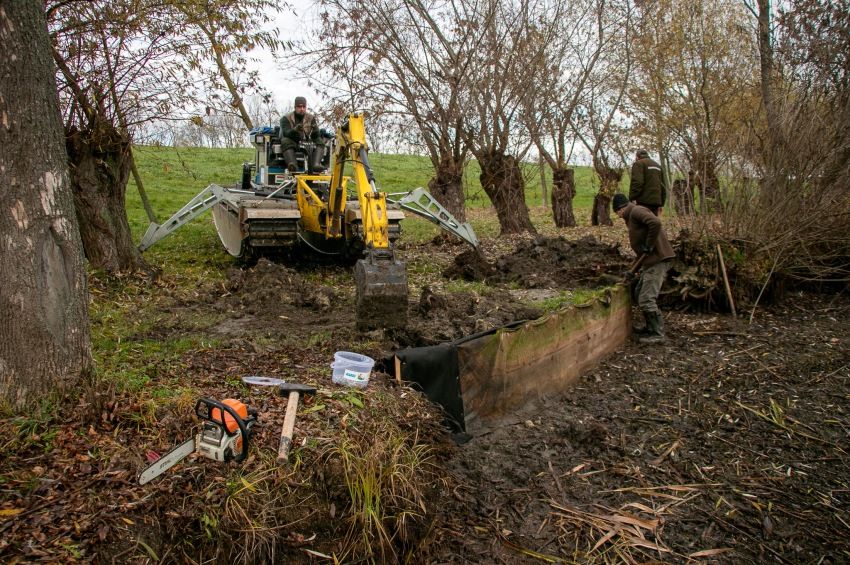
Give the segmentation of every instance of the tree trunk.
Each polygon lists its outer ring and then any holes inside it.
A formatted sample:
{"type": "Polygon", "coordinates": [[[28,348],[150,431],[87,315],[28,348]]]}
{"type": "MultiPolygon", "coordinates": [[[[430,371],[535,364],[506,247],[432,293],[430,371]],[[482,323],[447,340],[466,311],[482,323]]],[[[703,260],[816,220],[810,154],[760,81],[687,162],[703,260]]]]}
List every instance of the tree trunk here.
{"type": "Polygon", "coordinates": [[[435,175],[429,182],[429,191],[436,200],[442,205],[460,222],[466,222],[465,209],[465,200],[462,181],[463,177],[463,164],[457,162],[450,157],[444,156],[436,170],[435,175]]]}
{"type": "Polygon", "coordinates": [[[72,127],[67,133],[66,146],[71,168],[71,180],[75,206],[86,256],[94,268],[102,269],[109,273],[146,269],[147,266],[132,239],[125,207],[125,193],[132,165],[129,139],[104,118],[97,113],[85,132],[72,127]]]}
{"type": "Polygon", "coordinates": [[[72,200],[51,51],[43,8],[36,2],[4,2],[0,14],[0,105],[0,188],[4,205],[0,217],[0,380],[0,404],[20,412],[55,393],[62,393],[76,389],[90,377],[92,367],[87,306],[88,300],[85,264],[72,200]]]}
{"type": "Polygon", "coordinates": [[[502,235],[525,232],[537,233],[530,220],[528,207],[525,201],[524,183],[518,163],[514,157],[495,152],[491,152],[478,158],[481,169],[480,182],[495,208],[500,225],[502,235]]]}
{"type": "Polygon", "coordinates": [[[600,225],[609,226],[613,225],[610,215],[610,203],[613,196],[618,190],[622,177],[623,173],[622,169],[611,168],[605,165],[598,164],[594,167],[600,180],[600,187],[598,193],[595,195],[591,218],[591,225],[600,225]]]}
{"type": "Polygon", "coordinates": [[[694,200],[693,189],[689,180],[681,179],[676,179],[672,185],[672,192],[674,208],[678,216],[692,216],[694,212],[694,200]]]}
{"type": "Polygon", "coordinates": [[[719,185],[719,181],[716,172],[715,160],[710,156],[703,154],[698,154],[694,161],[694,165],[695,183],[698,188],[700,199],[700,208],[702,213],[711,213],[720,209],[721,202],[719,185]]]}
{"type": "Polygon", "coordinates": [[[546,176],[547,164],[546,160],[542,154],[539,157],[539,162],[538,162],[541,187],[541,204],[544,209],[547,207],[548,198],[547,189],[546,176]]]}
{"type": "Polygon", "coordinates": [[[567,227],[574,227],[577,225],[573,209],[573,200],[576,194],[574,179],[574,169],[565,167],[561,167],[553,171],[552,203],[552,208],[555,225],[560,228],[567,227]]]}

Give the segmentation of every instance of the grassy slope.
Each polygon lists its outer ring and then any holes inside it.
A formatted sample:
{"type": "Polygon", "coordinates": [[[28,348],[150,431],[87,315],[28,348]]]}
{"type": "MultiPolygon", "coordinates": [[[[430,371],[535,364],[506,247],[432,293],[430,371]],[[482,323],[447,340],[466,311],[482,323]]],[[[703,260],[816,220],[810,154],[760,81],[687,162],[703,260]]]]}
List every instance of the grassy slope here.
{"type": "MultiPolygon", "coordinates": [[[[161,222],[166,219],[210,183],[228,185],[236,183],[241,175],[241,162],[253,160],[253,149],[231,149],[140,147],[136,149],[137,163],[154,210],[161,222]]],[[[426,157],[407,155],[386,155],[372,153],[370,158],[380,188],[389,192],[402,192],[421,186],[426,187],[433,171],[430,161],[426,157]]],[[[149,253],[155,261],[169,251],[187,252],[194,248],[196,252],[210,251],[209,246],[219,246],[207,214],[156,245],[149,253]]],[[[597,188],[592,170],[588,167],[577,167],[575,175],[577,190],[574,207],[580,223],[585,223],[597,188]]],[[[478,180],[479,170],[476,162],[471,162],[465,176],[467,204],[472,211],[489,208],[490,204],[478,180]]],[[[148,222],[132,180],[127,192],[127,209],[133,233],[138,240],[143,234],[148,222]]],[[[532,208],[542,207],[539,168],[530,165],[527,169],[527,204],[532,208]]],[[[438,229],[429,223],[414,217],[406,221],[404,225],[407,237],[426,239],[436,234],[438,229]]],[[[473,226],[487,234],[493,231],[492,226],[475,224],[477,215],[473,213],[473,226]]],[[[548,213],[541,209],[534,214],[534,221],[546,221],[548,213]]],[[[551,191],[551,176],[547,170],[547,185],[551,191]]]]}

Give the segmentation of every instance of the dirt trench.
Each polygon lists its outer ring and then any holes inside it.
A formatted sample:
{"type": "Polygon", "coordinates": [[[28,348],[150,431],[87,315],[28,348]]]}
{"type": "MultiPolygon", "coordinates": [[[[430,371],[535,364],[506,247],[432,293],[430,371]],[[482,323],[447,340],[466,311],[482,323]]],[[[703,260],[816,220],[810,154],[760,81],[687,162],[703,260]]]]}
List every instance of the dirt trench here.
{"type": "MultiPolygon", "coordinates": [[[[540,313],[541,303],[581,287],[592,288],[619,276],[630,260],[617,244],[539,237],[485,242],[482,255],[463,254],[461,248],[432,244],[404,247],[410,266],[409,324],[405,331],[357,333],[354,329],[351,275],[344,267],[292,265],[263,259],[250,268],[232,267],[226,281],[175,303],[162,324],[132,339],[172,340],[198,331],[217,344],[152,368],[151,386],[173,388],[187,379],[211,398],[241,395],[261,412],[255,447],[244,467],[247,476],[264,470],[266,454],[275,452],[285,404],[269,390],[247,389],[238,381],[243,375],[260,374],[317,382],[321,393],[306,401],[298,425],[302,463],[297,476],[253,495],[280,510],[285,536],[253,539],[273,546],[277,562],[318,563],[315,553],[341,552],[350,519],[343,482],[331,457],[333,438],[344,432],[379,438],[382,430],[369,415],[380,408],[398,428],[430,444],[437,464],[425,493],[426,522],[418,524],[405,544],[421,563],[659,562],[664,563],[841,563],[849,557],[850,491],[846,476],[850,446],[850,340],[850,299],[846,293],[828,296],[796,294],[783,306],[757,309],[752,326],[722,315],[665,310],[669,342],[644,349],[631,342],[587,374],[566,394],[546,397],[458,447],[449,441],[436,408],[386,374],[376,372],[363,397],[329,384],[333,351],[351,348],[376,358],[400,348],[450,340],[540,313]],[[474,290],[453,291],[451,276],[475,281],[474,290]],[[421,276],[414,266],[434,263],[442,266],[421,276]],[[366,401],[368,409],[349,409],[366,401]]],[[[191,547],[207,560],[229,545],[228,559],[247,563],[265,559],[247,553],[240,531],[224,535],[210,548],[206,509],[228,503],[233,469],[199,461],[186,464],[146,491],[133,482],[147,449],[164,449],[181,439],[194,422],[190,406],[164,411],[156,406],[129,404],[123,396],[107,402],[97,423],[71,421],[57,432],[53,452],[33,440],[29,451],[5,460],[0,470],[5,482],[0,508],[16,517],[1,524],[0,557],[32,561],[143,561],[151,556],[137,538],[174,563],[191,547]],[[168,545],[189,535],[195,536],[189,546],[168,545]]],[[[256,506],[255,520],[268,519],[269,507],[256,506]]]]}
{"type": "MultiPolygon", "coordinates": [[[[847,532],[850,503],[845,473],[850,447],[850,401],[844,390],[850,378],[850,299],[846,296],[800,295],[785,305],[758,311],[752,326],[717,314],[665,311],[669,339],[664,345],[646,348],[631,343],[583,377],[571,391],[528,406],[462,446],[448,450],[441,460],[455,487],[443,494],[439,528],[426,560],[435,563],[535,563],[542,560],[641,562],[839,563],[850,554],[847,532]]],[[[540,314],[533,301],[575,288],[592,288],[617,278],[630,262],[618,247],[587,238],[574,241],[540,237],[518,241],[513,250],[499,255],[465,252],[446,258],[443,278],[483,282],[485,291],[451,292],[423,285],[411,306],[406,330],[374,334],[382,353],[406,346],[431,345],[540,314]]],[[[297,296],[282,288],[271,291],[289,307],[301,308],[300,320],[307,325],[321,323],[326,311],[340,311],[333,303],[351,300],[345,289],[301,291],[297,296]]],[[[251,310],[239,288],[262,287],[257,277],[291,288],[303,288],[298,271],[260,263],[255,272],[236,275],[231,301],[251,310]]],[[[247,302],[267,303],[268,298],[256,293],[247,302]]],[[[336,316],[335,321],[343,326],[353,320],[336,316]]],[[[282,315],[259,307],[263,315],[282,315]]]]}

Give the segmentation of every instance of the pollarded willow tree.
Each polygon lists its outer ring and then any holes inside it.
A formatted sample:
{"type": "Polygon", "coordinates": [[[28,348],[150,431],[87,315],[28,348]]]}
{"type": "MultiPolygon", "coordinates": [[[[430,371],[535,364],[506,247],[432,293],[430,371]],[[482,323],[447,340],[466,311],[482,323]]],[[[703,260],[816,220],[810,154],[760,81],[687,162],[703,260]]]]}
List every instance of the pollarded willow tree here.
{"type": "Polygon", "coordinates": [[[0,407],[21,410],[49,397],[50,393],[71,391],[91,377],[91,361],[85,264],[74,213],[49,40],[43,10],[36,2],[4,2],[0,10],[0,124],[0,192],[3,204],[0,213],[0,376],[0,407]]]}
{"type": "Polygon", "coordinates": [[[94,267],[110,272],[142,268],[145,264],[132,240],[125,210],[125,193],[132,165],[132,137],[139,126],[157,120],[184,120],[192,117],[190,108],[206,107],[208,111],[237,111],[244,121],[247,117],[241,96],[255,78],[245,71],[246,83],[240,84],[233,78],[246,68],[243,53],[260,44],[274,48],[279,45],[273,33],[257,31],[270,18],[277,5],[267,0],[199,0],[172,2],[145,0],[64,0],[47,4],[47,16],[56,65],[75,203],[86,256],[94,267]],[[230,101],[213,89],[206,88],[222,78],[230,101]]]}
{"type": "Polygon", "coordinates": [[[602,17],[609,32],[620,39],[611,43],[604,53],[604,61],[594,66],[585,83],[583,95],[577,111],[573,113],[572,122],[574,133],[589,152],[594,170],[599,180],[599,188],[594,198],[591,216],[591,225],[612,225],[610,214],[610,201],[619,189],[624,172],[624,158],[622,130],[622,105],[631,76],[632,56],[630,37],[633,32],[633,9],[629,2],[609,4],[602,17]]]}
{"type": "Polygon", "coordinates": [[[608,54],[616,48],[616,42],[621,40],[622,23],[605,17],[610,4],[607,0],[584,0],[566,4],[562,16],[551,19],[551,25],[559,31],[550,38],[536,80],[529,83],[524,105],[524,123],[538,151],[552,170],[552,208],[555,224],[559,227],[575,227],[576,223],[572,202],[575,196],[574,171],[569,165],[575,141],[573,122],[576,113],[588,94],[589,82],[597,65],[605,65],[608,54]]]}
{"type": "Polygon", "coordinates": [[[521,163],[530,145],[521,120],[529,84],[536,80],[545,59],[546,47],[557,32],[548,22],[557,20],[562,11],[562,4],[520,0],[516,3],[493,0],[478,2],[471,0],[464,4],[480,29],[481,44],[471,54],[472,60],[466,80],[463,128],[463,134],[481,169],[480,182],[496,211],[502,234],[536,231],[530,219],[525,197],[525,183],[521,163]]]}

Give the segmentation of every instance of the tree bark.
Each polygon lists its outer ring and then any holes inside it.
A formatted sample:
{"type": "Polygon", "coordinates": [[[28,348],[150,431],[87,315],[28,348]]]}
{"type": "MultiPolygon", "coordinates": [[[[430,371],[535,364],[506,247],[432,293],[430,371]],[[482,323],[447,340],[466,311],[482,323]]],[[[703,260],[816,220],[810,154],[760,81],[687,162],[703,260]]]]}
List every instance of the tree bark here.
{"type": "Polygon", "coordinates": [[[672,185],[672,194],[675,212],[680,216],[692,216],[694,212],[694,201],[693,188],[689,180],[683,179],[675,179],[672,185]]]}
{"type": "Polygon", "coordinates": [[[712,156],[704,154],[697,154],[693,163],[694,183],[697,187],[700,198],[700,211],[703,213],[710,213],[718,211],[721,206],[721,198],[719,180],[717,176],[716,169],[715,160],[712,156]]]}
{"type": "Polygon", "coordinates": [[[524,183],[519,164],[513,156],[502,154],[498,152],[490,152],[479,157],[479,164],[481,168],[480,182],[495,208],[500,225],[500,233],[504,235],[524,232],[537,233],[530,219],[529,212],[525,199],[524,183]]]}
{"type": "Polygon", "coordinates": [[[466,222],[465,207],[465,199],[463,191],[463,163],[459,163],[449,156],[443,156],[435,172],[435,176],[429,181],[429,191],[439,203],[443,206],[460,222],[466,222]]]}
{"type": "Polygon", "coordinates": [[[547,206],[548,199],[546,177],[547,163],[545,157],[540,153],[538,162],[541,187],[541,203],[544,210],[547,206]]]}
{"type": "Polygon", "coordinates": [[[132,166],[132,157],[129,138],[118,130],[105,118],[96,112],[85,132],[72,127],[66,134],[66,148],[71,167],[71,178],[74,202],[86,255],[92,266],[110,273],[148,268],[132,239],[125,207],[125,193],[132,166]]]}
{"type": "Polygon", "coordinates": [[[757,0],[758,12],[758,40],[760,71],[760,85],[768,129],[768,152],[772,149],[779,131],[777,114],[774,102],[773,81],[773,49],[771,27],[771,0],[757,0]]]}
{"type": "Polygon", "coordinates": [[[610,203],[613,196],[618,190],[623,173],[622,169],[612,168],[602,164],[596,164],[595,170],[600,180],[600,187],[598,192],[595,196],[591,216],[591,225],[600,225],[609,226],[613,225],[610,214],[610,203]]]}
{"type": "Polygon", "coordinates": [[[573,209],[573,200],[576,194],[574,178],[574,169],[565,167],[553,170],[552,205],[553,217],[556,226],[560,228],[567,227],[574,227],[577,225],[573,209]]]}
{"type": "Polygon", "coordinates": [[[36,2],[4,2],[0,14],[0,187],[3,203],[0,207],[0,370],[0,403],[21,412],[53,394],[71,391],[87,381],[92,374],[85,262],[72,200],[50,45],[43,8],[36,2]]]}

